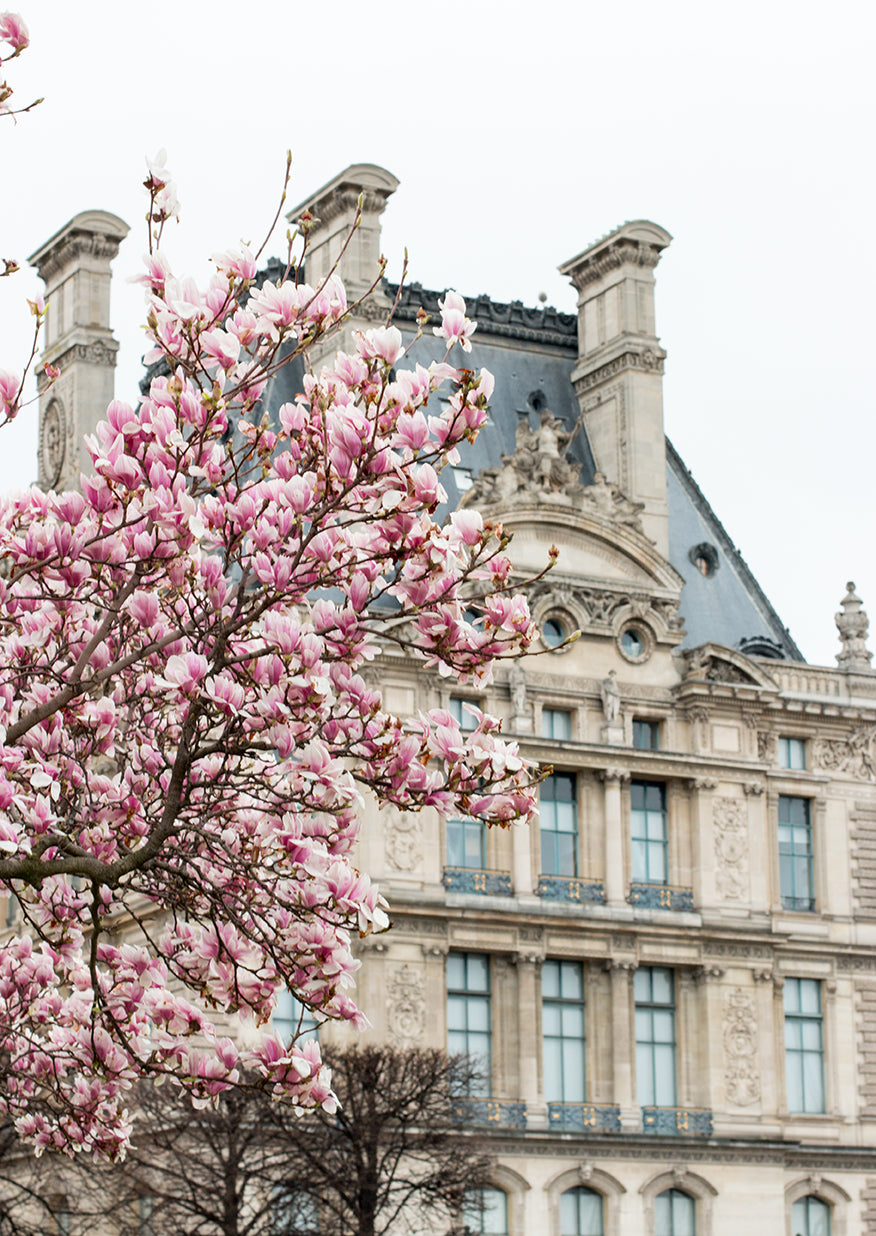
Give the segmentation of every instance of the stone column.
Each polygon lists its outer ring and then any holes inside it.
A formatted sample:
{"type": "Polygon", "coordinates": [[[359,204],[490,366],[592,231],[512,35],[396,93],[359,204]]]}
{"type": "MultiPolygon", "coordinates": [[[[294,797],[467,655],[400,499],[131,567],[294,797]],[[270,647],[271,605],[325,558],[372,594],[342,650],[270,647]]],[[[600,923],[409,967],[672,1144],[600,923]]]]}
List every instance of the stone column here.
{"type": "Polygon", "coordinates": [[[624,833],[625,825],[622,809],[622,785],[630,779],[630,772],[617,768],[607,768],[600,774],[604,783],[605,870],[604,879],[605,896],[607,904],[621,905],[625,902],[627,882],[624,859],[624,833]]]}
{"type": "Polygon", "coordinates": [[[635,1099],[634,1080],[635,1040],[632,982],[637,966],[637,961],[612,959],[606,962],[606,969],[610,972],[611,990],[611,1022],[612,1044],[613,1102],[619,1106],[622,1125],[626,1131],[635,1131],[641,1128],[641,1110],[635,1099]]]}
{"type": "Polygon", "coordinates": [[[714,864],[713,823],[713,800],[718,781],[711,777],[696,778],[693,784],[696,793],[690,820],[691,852],[691,872],[695,907],[715,905],[716,899],[714,864]]]}

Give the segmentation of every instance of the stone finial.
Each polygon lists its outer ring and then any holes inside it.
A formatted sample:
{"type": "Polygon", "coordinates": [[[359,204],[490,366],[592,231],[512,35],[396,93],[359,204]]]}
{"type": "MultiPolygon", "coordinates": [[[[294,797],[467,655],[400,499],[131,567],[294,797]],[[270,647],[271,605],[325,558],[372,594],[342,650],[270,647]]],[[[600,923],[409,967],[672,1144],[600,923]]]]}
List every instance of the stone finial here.
{"type": "Polygon", "coordinates": [[[861,599],[856,594],[854,581],[849,581],[846,586],[847,592],[841,602],[842,610],[834,615],[842,647],[837,659],[839,668],[846,671],[869,671],[872,655],[865,644],[869,629],[869,621],[861,599]]]}

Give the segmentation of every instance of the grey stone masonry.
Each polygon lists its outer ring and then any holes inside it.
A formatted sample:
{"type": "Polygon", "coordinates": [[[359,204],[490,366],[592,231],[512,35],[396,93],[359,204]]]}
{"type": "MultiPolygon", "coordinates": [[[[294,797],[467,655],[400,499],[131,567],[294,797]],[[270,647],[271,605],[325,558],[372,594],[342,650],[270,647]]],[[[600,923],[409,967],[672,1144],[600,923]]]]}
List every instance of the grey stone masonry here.
{"type": "Polygon", "coordinates": [[[863,1236],[876,1236],[876,1177],[867,1177],[866,1186],[861,1193],[862,1212],[861,1216],[863,1225],[862,1230],[863,1236]]]}

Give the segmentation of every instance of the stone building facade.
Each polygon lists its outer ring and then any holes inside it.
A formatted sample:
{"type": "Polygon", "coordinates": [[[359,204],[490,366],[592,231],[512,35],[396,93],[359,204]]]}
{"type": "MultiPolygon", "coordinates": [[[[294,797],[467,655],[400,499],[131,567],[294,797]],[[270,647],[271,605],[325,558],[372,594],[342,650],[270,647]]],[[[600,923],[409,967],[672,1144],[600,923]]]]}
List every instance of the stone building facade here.
{"type": "MultiPolygon", "coordinates": [[[[494,684],[479,692],[431,677],[391,649],[371,669],[391,711],[449,707],[468,725],[467,704],[498,714],[526,757],[554,770],[542,784],[538,827],[489,830],[433,813],[372,812],[361,848],[361,864],[381,883],[393,910],[393,931],[364,943],[359,996],[379,1041],[467,1050],[481,1059],[485,1082],[459,1115],[481,1131],[496,1164],[486,1210],[468,1215],[469,1230],[527,1236],[850,1236],[876,1232],[876,684],[866,644],[867,620],[851,583],[840,605],[837,668],[808,666],[663,432],[663,352],[655,327],[655,270],[672,237],[659,225],[637,220],[609,234],[562,267],[579,293],[577,316],[478,299],[467,306],[478,327],[471,356],[450,359],[495,372],[496,388],[488,429],[444,478],[451,502],[474,505],[515,534],[511,552],[522,578],[541,570],[554,543],[559,563],[530,595],[542,642],[538,656],[497,668],[494,684]]],[[[379,253],[379,217],[398,182],[382,169],[360,164],[305,201],[316,217],[312,263],[328,268],[363,191],[367,218],[341,259],[341,272],[363,287],[379,253]]],[[[416,309],[437,310],[437,294],[416,286],[381,289],[384,306],[398,295],[397,323],[413,337],[416,309]]],[[[286,370],[265,397],[270,410],[294,393],[300,375],[286,370]]],[[[413,355],[425,362],[439,355],[439,341],[423,337],[413,355]]],[[[367,307],[349,329],[370,322],[367,307]]]]}

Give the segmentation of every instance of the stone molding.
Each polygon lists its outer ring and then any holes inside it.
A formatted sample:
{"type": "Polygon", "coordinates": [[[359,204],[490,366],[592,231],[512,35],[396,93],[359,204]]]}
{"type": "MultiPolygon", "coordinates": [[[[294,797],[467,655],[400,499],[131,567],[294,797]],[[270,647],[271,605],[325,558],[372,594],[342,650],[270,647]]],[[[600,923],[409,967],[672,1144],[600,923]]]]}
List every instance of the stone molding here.
{"type": "Polygon", "coordinates": [[[725,1064],[725,1091],[728,1102],[738,1106],[750,1106],[759,1101],[761,1093],[759,1067],[759,1039],[756,1010],[753,996],[739,987],[725,996],[724,1009],[723,1041],[725,1064]]]}
{"type": "Polygon", "coordinates": [[[715,882],[719,894],[723,900],[744,900],[749,888],[748,827],[747,809],[744,800],[726,797],[717,797],[713,803],[713,824],[716,865],[715,882]]]}
{"type": "Polygon", "coordinates": [[[574,379],[573,386],[576,395],[580,401],[591,389],[608,381],[627,370],[635,370],[641,372],[647,372],[662,376],[664,372],[664,364],[667,354],[660,348],[647,347],[641,350],[628,350],[606,362],[590,372],[581,374],[574,379]]]}

